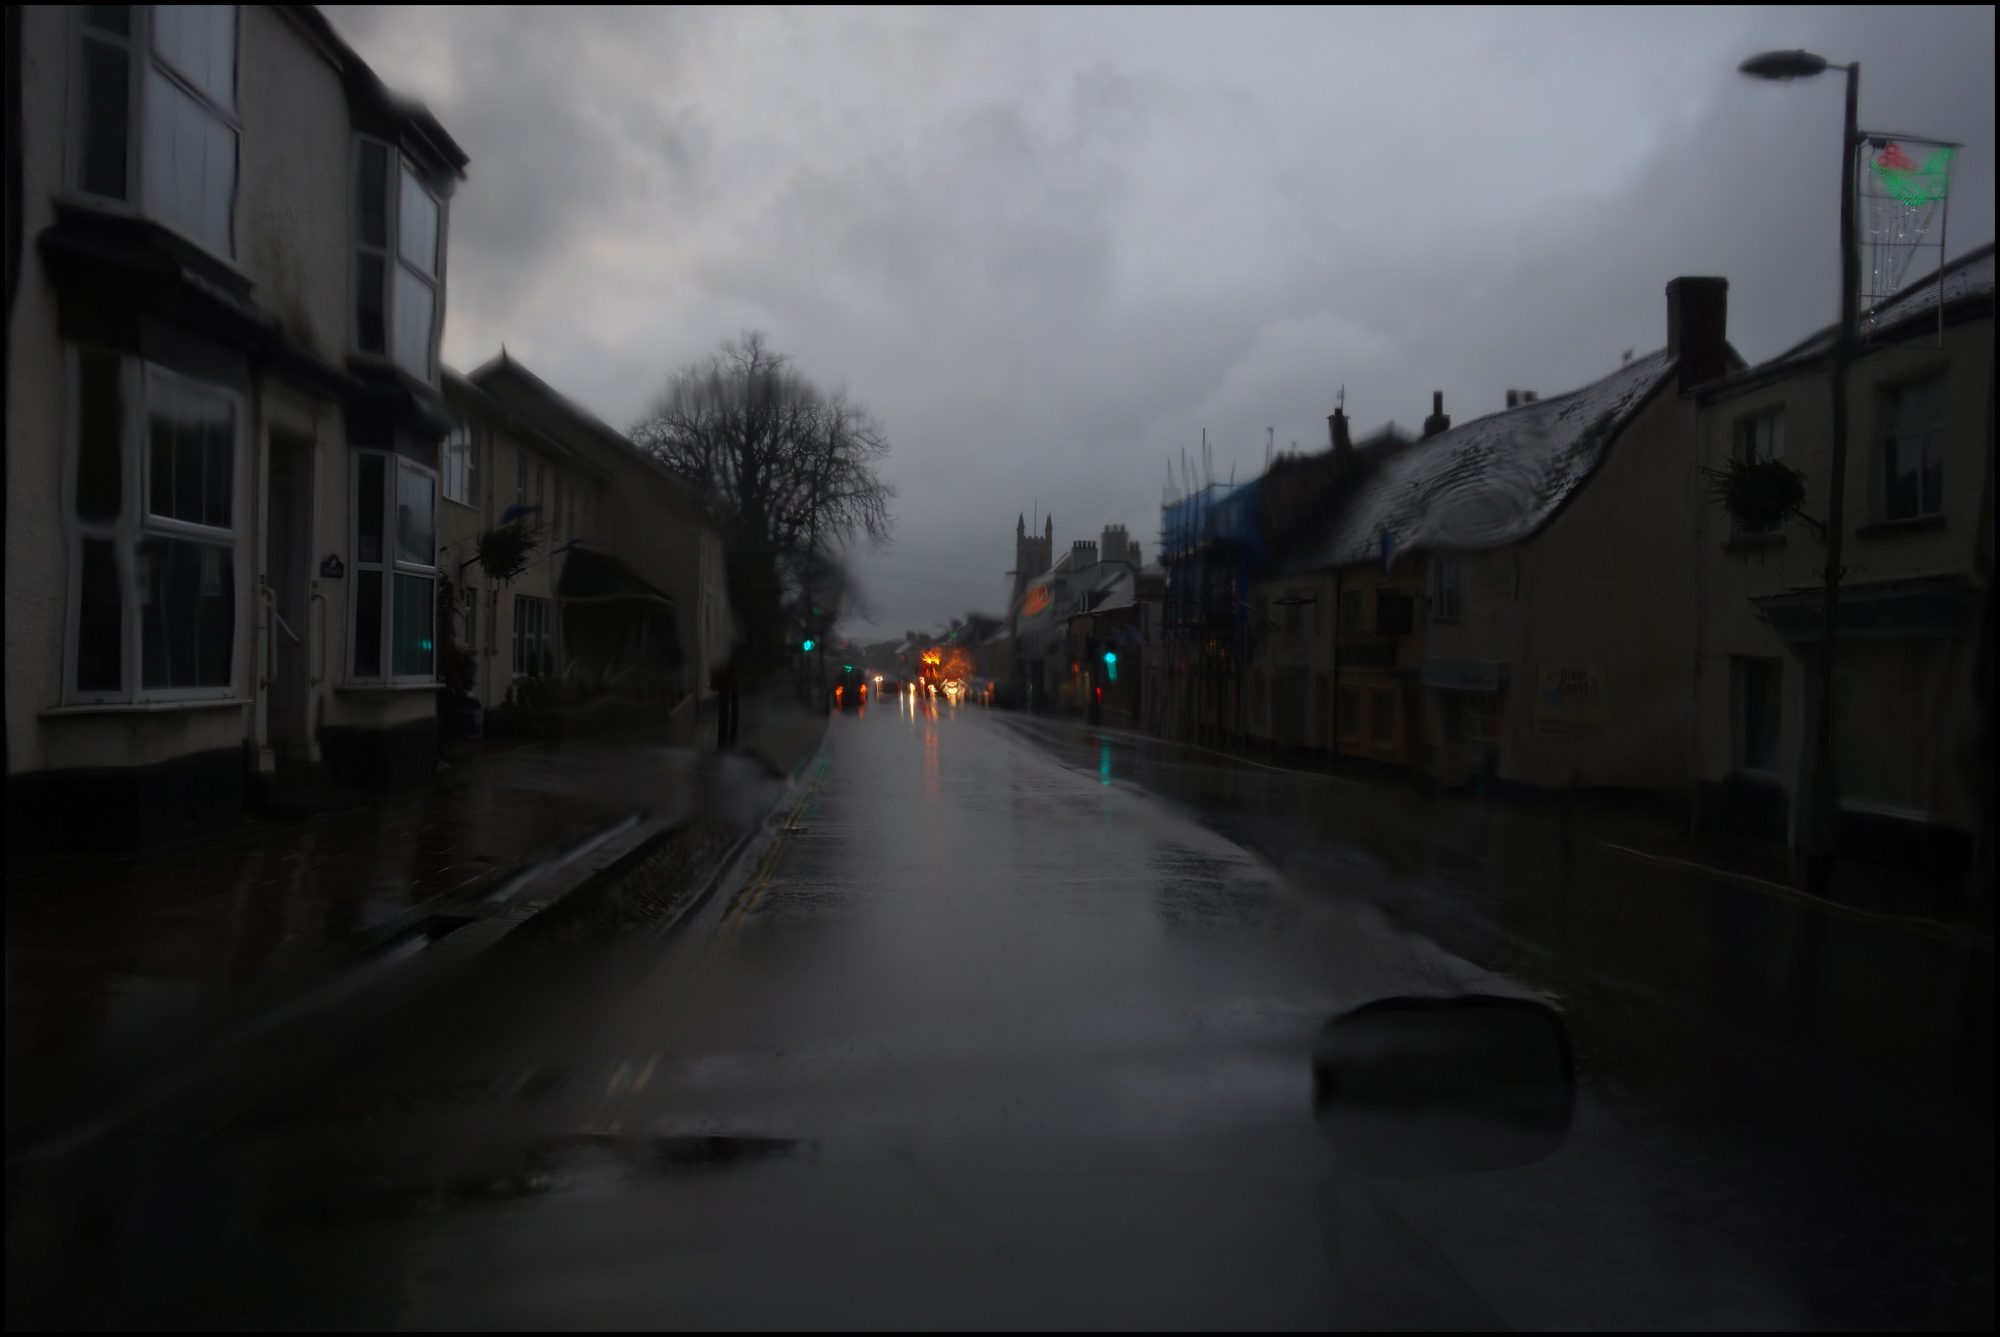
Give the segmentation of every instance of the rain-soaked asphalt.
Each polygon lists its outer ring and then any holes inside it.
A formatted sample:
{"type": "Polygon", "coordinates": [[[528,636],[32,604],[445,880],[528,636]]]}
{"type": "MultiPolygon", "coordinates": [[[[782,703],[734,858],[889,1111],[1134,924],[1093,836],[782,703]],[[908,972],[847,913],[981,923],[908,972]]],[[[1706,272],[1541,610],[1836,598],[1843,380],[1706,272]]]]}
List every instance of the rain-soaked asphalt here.
{"type": "Polygon", "coordinates": [[[738,882],[671,940],[508,947],[279,1041],[124,1127],[9,1164],[9,1322],[371,1326],[1977,1326],[1991,1323],[1990,949],[1950,944],[1842,919],[1821,926],[1811,1015],[1800,1020],[1798,947],[1762,966],[1754,958],[1805,930],[1749,892],[1731,902],[1632,857],[1549,853],[1534,824],[1488,813],[1445,826],[1418,800],[1205,760],[1128,740],[895,702],[835,720],[780,831],[738,882]],[[1308,1046],[1326,1017],[1386,994],[1529,989],[1558,998],[1578,1039],[1580,1104],[1570,1142],[1536,1166],[1442,1179],[1364,1182],[1339,1172],[1311,1119],[1308,1046]],[[1984,978],[1987,1075],[1965,1075],[1964,999],[1984,978]],[[1741,920],[1734,937],[1659,909],[1673,895],[1741,920]],[[1484,881],[1466,869],[1503,854],[1524,870],[1484,881]],[[1383,905],[1464,955],[1395,927],[1383,905]],[[1424,898],[1473,905],[1455,919],[1424,898]]]}

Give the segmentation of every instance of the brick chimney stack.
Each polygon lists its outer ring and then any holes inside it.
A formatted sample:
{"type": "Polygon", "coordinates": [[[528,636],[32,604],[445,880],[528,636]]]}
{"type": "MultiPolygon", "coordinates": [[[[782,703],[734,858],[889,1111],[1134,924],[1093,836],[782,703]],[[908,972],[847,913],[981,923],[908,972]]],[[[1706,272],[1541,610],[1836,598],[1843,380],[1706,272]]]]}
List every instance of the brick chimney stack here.
{"type": "Polygon", "coordinates": [[[1726,337],[1728,280],[1717,277],[1679,277],[1666,286],[1668,313],[1668,352],[1679,361],[1680,381],[1683,391],[1726,375],[1730,367],[1726,337]]]}
{"type": "Polygon", "coordinates": [[[1424,420],[1423,435],[1426,439],[1450,429],[1452,419],[1444,413],[1442,403],[1443,399],[1442,390],[1434,391],[1433,412],[1424,420]]]}

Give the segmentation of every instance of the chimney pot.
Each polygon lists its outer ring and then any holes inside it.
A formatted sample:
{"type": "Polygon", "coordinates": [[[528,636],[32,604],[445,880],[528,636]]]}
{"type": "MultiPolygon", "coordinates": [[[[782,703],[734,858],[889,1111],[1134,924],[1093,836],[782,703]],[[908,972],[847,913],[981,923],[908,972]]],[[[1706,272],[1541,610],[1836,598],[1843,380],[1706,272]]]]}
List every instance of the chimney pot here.
{"type": "Polygon", "coordinates": [[[1424,420],[1423,436],[1428,437],[1442,433],[1451,427],[1451,418],[1444,414],[1442,404],[1442,390],[1434,391],[1432,414],[1424,420]]]}
{"type": "Polygon", "coordinates": [[[1506,391],[1506,408],[1511,409],[1517,407],[1521,402],[1521,392],[1514,389],[1510,389],[1506,391]]]}

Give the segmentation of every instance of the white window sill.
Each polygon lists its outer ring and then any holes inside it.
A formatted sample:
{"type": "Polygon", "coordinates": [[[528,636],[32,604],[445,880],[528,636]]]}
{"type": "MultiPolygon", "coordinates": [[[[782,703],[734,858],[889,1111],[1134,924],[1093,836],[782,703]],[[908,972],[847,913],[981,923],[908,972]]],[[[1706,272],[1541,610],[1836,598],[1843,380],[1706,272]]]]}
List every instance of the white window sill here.
{"type": "Polygon", "coordinates": [[[443,687],[443,683],[431,682],[391,683],[367,683],[340,685],[333,689],[338,695],[376,695],[436,691],[443,687]]]}
{"type": "Polygon", "coordinates": [[[48,708],[38,712],[38,718],[54,718],[95,715],[170,713],[242,707],[253,704],[251,700],[238,698],[208,698],[196,699],[141,702],[114,702],[81,704],[48,708]]]}

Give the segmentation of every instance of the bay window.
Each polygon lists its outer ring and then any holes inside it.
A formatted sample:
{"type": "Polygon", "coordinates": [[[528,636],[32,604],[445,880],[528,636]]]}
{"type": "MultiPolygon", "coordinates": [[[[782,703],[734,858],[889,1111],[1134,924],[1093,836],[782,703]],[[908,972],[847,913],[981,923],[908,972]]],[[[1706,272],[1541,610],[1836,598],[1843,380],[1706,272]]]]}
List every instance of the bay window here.
{"type": "Polygon", "coordinates": [[[400,456],[372,450],[355,453],[355,535],[352,591],[352,675],[361,680],[428,681],[434,677],[435,646],[436,532],[437,479],[432,472],[400,456]]]}
{"type": "Polygon", "coordinates": [[[360,140],[356,152],[355,285],[356,345],[361,352],[387,354],[400,368],[419,379],[430,380],[441,305],[442,247],[442,205],[395,149],[378,141],[360,140]]]}
{"type": "Polygon", "coordinates": [[[105,349],[80,344],[68,350],[71,468],[66,510],[73,541],[65,699],[78,704],[227,697],[234,679],[236,602],[234,493],[239,407],[235,393],[105,349]]]}
{"type": "Polygon", "coordinates": [[[77,112],[72,150],[74,187],[85,193],[128,202],[224,258],[234,257],[233,220],[237,187],[239,123],[236,102],[237,23],[235,6],[78,6],[77,112]]]}

